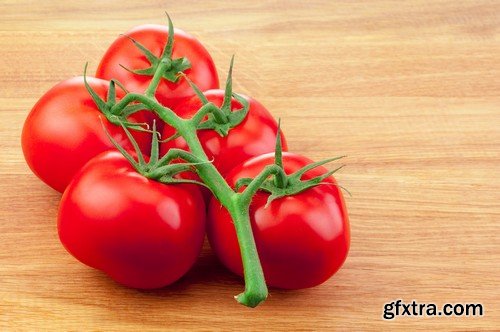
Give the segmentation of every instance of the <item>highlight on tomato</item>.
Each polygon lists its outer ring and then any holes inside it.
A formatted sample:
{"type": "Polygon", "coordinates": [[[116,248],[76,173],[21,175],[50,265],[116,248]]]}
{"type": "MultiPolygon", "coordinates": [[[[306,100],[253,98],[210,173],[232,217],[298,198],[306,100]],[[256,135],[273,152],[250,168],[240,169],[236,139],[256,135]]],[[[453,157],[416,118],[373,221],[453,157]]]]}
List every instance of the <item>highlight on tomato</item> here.
{"type": "MultiPolygon", "coordinates": [[[[283,192],[293,191],[293,185],[310,183],[311,187],[292,195],[276,196],[260,189],[252,199],[250,206],[250,217],[253,233],[267,284],[275,287],[287,289],[298,289],[316,286],[326,281],[341,267],[347,256],[350,243],[348,218],[343,196],[335,180],[325,168],[320,165],[325,162],[315,163],[300,155],[284,152],[280,162],[287,176],[284,182],[288,181],[289,185],[282,183],[283,192]]],[[[211,246],[222,263],[230,270],[239,275],[243,275],[242,261],[233,221],[228,212],[216,199],[212,199],[209,207],[207,232],[211,246]]],[[[231,187],[235,187],[240,180],[254,178],[262,172],[267,166],[275,164],[275,152],[253,158],[234,168],[225,178],[231,187]]]]}
{"type": "Polygon", "coordinates": [[[344,264],[350,245],[349,223],[343,196],[333,174],[343,166],[328,171],[323,165],[340,157],[314,162],[301,155],[285,152],[287,146],[279,125],[266,108],[254,99],[232,92],[232,58],[224,90],[220,89],[214,64],[206,49],[195,38],[180,30],[175,30],[168,16],[168,27],[145,25],[134,28],[111,45],[97,68],[97,78],[79,77],[64,81],[49,90],[35,105],[25,121],[21,140],[26,161],[35,174],[56,190],[63,191],[57,221],[59,237],[66,250],[84,264],[102,271],[119,283],[131,287],[145,289],[164,287],[181,278],[194,264],[202,248],[206,224],[210,245],[223,264],[230,270],[244,277],[246,289],[234,298],[244,306],[255,307],[268,298],[268,285],[286,289],[298,289],[316,286],[328,280],[344,264]],[[207,220],[204,197],[210,191],[206,198],[209,203],[207,220]]]}
{"type": "MultiPolygon", "coordinates": [[[[203,92],[194,83],[190,85],[197,94],[181,105],[175,110],[178,115],[186,119],[191,118],[203,107],[211,107],[216,110],[198,127],[197,135],[205,152],[219,171],[223,175],[246,160],[262,154],[274,151],[276,133],[278,129],[278,123],[266,108],[255,99],[240,94],[232,93],[232,78],[233,58],[230,65],[225,90],[220,89],[210,90],[203,92]]],[[[161,152],[165,153],[172,148],[188,150],[187,142],[181,137],[168,139],[175,136],[176,132],[171,126],[165,124],[162,135],[166,140],[161,147],[161,152]]],[[[282,149],[287,151],[287,144],[284,136],[280,134],[282,149]]]]}
{"type": "MultiPolygon", "coordinates": [[[[111,123],[103,113],[98,108],[93,98],[89,93],[83,77],[76,77],[64,81],[56,85],[43,95],[34,106],[26,119],[23,127],[21,140],[23,152],[27,163],[31,170],[43,181],[55,190],[62,192],[79,169],[92,158],[104,151],[114,149],[113,145],[105,134],[101,123],[103,123],[113,138],[127,149],[133,148],[120,125],[111,123]]],[[[87,76],[87,83],[95,92],[98,97],[114,103],[114,99],[123,97],[124,93],[121,89],[116,89],[113,82],[87,76]]],[[[145,132],[135,130],[133,134],[143,152],[149,151],[150,135],[145,132]]],[[[139,126],[146,121],[143,114],[137,113],[123,119],[139,126]]]]}
{"type": "MultiPolygon", "coordinates": [[[[174,177],[177,173],[188,170],[192,165],[188,164],[167,165],[175,156],[158,159],[157,131],[153,127],[153,140],[151,156],[147,162],[138,149],[134,152],[138,161],[109,136],[111,140],[120,151],[108,151],[94,158],[77,173],[64,193],[60,205],[58,217],[58,231],[61,242],[70,253],[84,264],[102,271],[119,283],[134,288],[149,289],[167,286],[182,277],[194,264],[201,250],[205,234],[205,207],[203,198],[198,188],[186,180],[181,180],[174,177]]],[[[132,137],[124,126],[127,136],[132,137]]]]}
{"type": "Polygon", "coordinates": [[[175,110],[179,104],[191,97],[194,93],[185,79],[178,73],[183,73],[203,90],[220,88],[215,65],[210,55],[203,45],[193,36],[180,29],[174,29],[172,22],[168,16],[168,28],[162,25],[155,25],[151,24],[138,26],[118,37],[108,49],[102,58],[96,72],[96,77],[109,80],[115,79],[123,83],[130,92],[144,93],[147,89],[161,61],[168,62],[166,69],[161,72],[162,78],[156,91],[150,91],[161,104],[175,110]]]}

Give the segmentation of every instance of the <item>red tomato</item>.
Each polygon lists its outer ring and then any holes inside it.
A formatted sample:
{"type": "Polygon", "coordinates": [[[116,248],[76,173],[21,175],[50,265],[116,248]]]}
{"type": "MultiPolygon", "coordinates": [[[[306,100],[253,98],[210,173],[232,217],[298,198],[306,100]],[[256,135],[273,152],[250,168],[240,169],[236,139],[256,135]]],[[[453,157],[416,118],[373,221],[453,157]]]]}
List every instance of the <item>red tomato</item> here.
{"type": "Polygon", "coordinates": [[[204,202],[199,191],[195,186],[187,184],[166,185],[138,174],[125,158],[118,151],[110,151],[102,154],[91,160],[74,178],[63,195],[60,206],[58,220],[58,228],[60,240],[69,252],[83,263],[106,273],[117,282],[130,287],[146,289],[163,287],[176,281],[191,268],[200,252],[204,238],[205,224],[204,202]]]}
{"type": "MultiPolygon", "coordinates": [[[[288,289],[297,289],[315,286],[324,282],[338,270],[346,259],[350,243],[348,218],[342,194],[336,185],[321,184],[295,195],[276,199],[266,208],[266,201],[270,194],[260,191],[255,195],[250,207],[250,218],[256,243],[267,284],[271,286],[288,289]]],[[[223,264],[236,274],[243,275],[240,252],[232,219],[226,209],[216,200],[212,199],[209,208],[208,237],[212,247],[223,264]]],[[[233,169],[227,176],[228,184],[234,187],[237,179],[257,176],[265,166],[274,163],[274,153],[254,158],[233,169]]],[[[297,154],[283,153],[284,172],[290,174],[312,162],[308,159],[297,154]]],[[[328,172],[324,167],[318,167],[306,173],[301,179],[306,180],[328,172]]],[[[335,180],[331,177],[323,181],[334,184],[335,180]]]]}
{"type": "MultiPolygon", "coordinates": [[[[42,180],[57,191],[62,193],[76,172],[91,158],[104,151],[114,148],[104,131],[102,127],[101,119],[114,139],[127,149],[133,149],[122,128],[107,121],[103,114],[99,111],[86,88],[82,77],[76,77],[59,83],[43,95],[33,108],[25,121],[22,134],[22,146],[25,158],[32,171],[42,180]]],[[[109,82],[94,78],[88,77],[87,81],[101,98],[106,98],[109,82]]],[[[134,136],[143,150],[147,152],[150,142],[150,135],[145,133],[132,130],[134,136]]],[[[145,122],[144,116],[135,113],[129,120],[136,122],[145,122]]],[[[117,97],[123,96],[123,92],[117,89],[117,97]]]]}
{"type": "MultiPolygon", "coordinates": [[[[276,135],[278,126],[276,121],[265,107],[255,100],[245,96],[241,96],[249,102],[249,110],[245,119],[238,125],[230,130],[228,135],[223,137],[213,130],[202,130],[198,131],[198,137],[209,159],[213,159],[213,163],[223,175],[239,164],[250,158],[266,153],[275,151],[276,135]]],[[[202,105],[198,97],[194,95],[191,99],[179,106],[177,113],[184,118],[191,118],[202,105]]],[[[208,101],[219,107],[222,105],[225,91],[216,89],[203,92],[208,101]]],[[[179,138],[162,144],[161,149],[162,154],[166,153],[170,148],[177,148],[188,150],[187,144],[183,138],[179,138]]],[[[167,138],[171,136],[175,133],[172,127],[165,125],[161,138],[167,138]]],[[[231,106],[232,111],[242,109],[241,104],[233,98],[231,106]]],[[[282,140],[283,151],[287,150],[285,138],[281,134],[282,140]]]]}
{"type": "MultiPolygon", "coordinates": [[[[96,77],[106,79],[118,79],[129,91],[137,93],[144,93],[150,82],[152,76],[141,75],[132,73],[124,69],[120,65],[132,70],[146,69],[151,65],[145,56],[130,39],[125,36],[120,36],[113,43],[102,58],[96,73],[96,77]]],[[[174,59],[185,57],[190,61],[191,67],[183,72],[203,91],[219,87],[218,77],[214,63],[210,55],[200,42],[193,36],[179,29],[175,29],[172,57],[174,59]]],[[[125,34],[136,40],[160,58],[168,36],[168,27],[160,25],[142,25],[134,28],[125,34]]],[[[159,102],[173,110],[178,103],[194,95],[193,91],[185,79],[181,78],[176,83],[162,79],[155,95],[159,102]]]]}

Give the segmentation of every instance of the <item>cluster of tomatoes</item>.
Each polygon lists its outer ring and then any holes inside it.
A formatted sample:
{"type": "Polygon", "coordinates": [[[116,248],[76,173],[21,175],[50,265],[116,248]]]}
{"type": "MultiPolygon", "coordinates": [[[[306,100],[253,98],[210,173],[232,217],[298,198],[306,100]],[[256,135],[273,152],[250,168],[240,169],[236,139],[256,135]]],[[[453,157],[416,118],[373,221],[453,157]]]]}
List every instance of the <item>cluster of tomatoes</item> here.
{"type": "MultiPolygon", "coordinates": [[[[59,83],[42,96],[27,116],[22,135],[22,147],[28,165],[36,175],[52,188],[63,193],[58,218],[59,236],[66,249],[80,261],[107,274],[119,283],[136,288],[159,288],[175,282],[191,268],[199,255],[206,233],[214,251],[224,265],[239,275],[243,274],[239,244],[231,217],[212,194],[193,184],[167,184],[142,176],[123,154],[116,150],[109,137],[128,151],[132,151],[135,143],[146,157],[151,151],[151,132],[132,130],[132,142],[123,127],[111,122],[104,116],[88,90],[88,85],[103,101],[120,100],[128,93],[144,93],[148,88],[168,39],[168,28],[157,25],[143,25],[129,31],[115,40],[102,58],[94,77],[76,77],[59,83]],[[112,79],[121,83],[110,91],[112,79]]],[[[261,190],[253,197],[249,212],[254,236],[267,285],[292,289],[315,286],[325,281],[338,270],[346,258],[349,245],[349,229],[346,211],[341,192],[332,177],[327,177],[322,183],[294,195],[278,198],[267,204],[270,193],[261,190]]],[[[243,97],[248,103],[248,112],[242,122],[223,135],[215,130],[198,130],[197,135],[206,155],[233,189],[241,178],[254,178],[267,166],[275,163],[275,144],[279,124],[264,107],[251,97],[243,97]]],[[[190,119],[204,104],[190,85],[190,81],[202,91],[205,100],[222,108],[227,91],[220,89],[216,68],[210,55],[196,38],[176,28],[173,38],[171,73],[165,72],[154,93],[154,98],[182,118],[190,119]]],[[[156,125],[163,138],[171,137],[176,131],[168,124],[164,123],[151,111],[139,111],[126,118],[129,123],[156,125]]],[[[310,164],[310,159],[284,151],[281,162],[286,174],[291,174],[310,164]]],[[[185,139],[178,137],[160,143],[160,156],[175,148],[188,150],[185,139]]],[[[305,181],[326,174],[327,170],[321,166],[305,171],[301,178],[305,181]]],[[[230,104],[231,111],[241,109],[241,103],[233,97],[230,104]]],[[[282,137],[280,146],[286,151],[286,142],[282,137]]]]}

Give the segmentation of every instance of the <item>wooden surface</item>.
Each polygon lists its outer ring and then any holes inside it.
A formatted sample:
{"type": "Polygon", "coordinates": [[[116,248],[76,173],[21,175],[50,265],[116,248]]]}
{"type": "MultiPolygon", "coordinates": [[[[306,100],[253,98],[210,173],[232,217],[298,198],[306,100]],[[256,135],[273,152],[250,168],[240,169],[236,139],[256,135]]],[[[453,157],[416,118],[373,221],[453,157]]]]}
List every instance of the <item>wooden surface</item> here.
{"type": "Polygon", "coordinates": [[[0,330],[99,330],[200,329],[303,330],[420,328],[425,329],[498,329],[500,325],[499,281],[500,163],[500,81],[500,1],[265,1],[235,1],[223,6],[217,1],[154,1],[136,6],[137,1],[1,1],[0,8],[0,330]],[[221,267],[207,246],[195,268],[181,282],[159,291],[141,292],[120,287],[99,272],[81,265],[62,248],[57,237],[55,220],[60,196],[31,174],[22,157],[19,137],[24,119],[37,99],[58,81],[80,74],[87,60],[94,71],[101,55],[117,35],[140,23],[164,23],[163,9],[167,9],[178,26],[194,34],[207,46],[224,78],[231,55],[236,54],[235,81],[237,91],[254,96],[280,118],[291,149],[317,160],[346,153],[348,166],[337,177],[354,195],[347,199],[353,238],[350,254],[343,268],[329,282],[313,289],[290,292],[274,290],[266,303],[253,311],[238,305],[231,297],[242,290],[241,282],[221,267]],[[484,318],[401,317],[389,322],[382,319],[383,303],[398,299],[437,303],[480,302],[485,306],[484,318]]]}

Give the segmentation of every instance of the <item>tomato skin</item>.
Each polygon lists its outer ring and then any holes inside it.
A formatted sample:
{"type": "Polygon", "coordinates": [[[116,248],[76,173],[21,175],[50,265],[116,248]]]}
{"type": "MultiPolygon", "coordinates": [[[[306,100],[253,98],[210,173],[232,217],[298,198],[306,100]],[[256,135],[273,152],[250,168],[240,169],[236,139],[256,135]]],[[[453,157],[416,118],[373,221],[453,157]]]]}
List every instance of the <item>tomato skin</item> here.
{"type": "MultiPolygon", "coordinates": [[[[279,126],[276,121],[265,107],[257,101],[251,98],[242,95],[249,103],[249,111],[246,118],[238,125],[230,130],[228,135],[223,137],[213,130],[202,130],[198,131],[198,137],[205,152],[210,160],[213,158],[213,163],[223,176],[233,168],[246,160],[259,155],[270,152],[275,151],[276,135],[279,126]]],[[[177,112],[182,118],[190,118],[198,111],[202,104],[198,97],[195,96],[178,107],[177,112]]],[[[220,89],[203,92],[207,99],[218,107],[222,105],[224,95],[224,91],[220,89]]],[[[162,144],[161,151],[164,155],[170,148],[177,148],[189,150],[184,138],[179,138],[162,144]]],[[[175,133],[172,127],[165,125],[163,130],[162,137],[167,138],[175,133]]],[[[232,98],[231,110],[238,110],[242,108],[241,104],[232,98]]],[[[287,151],[287,145],[283,134],[281,137],[283,151],[287,151]]]]}
{"type": "MultiPolygon", "coordinates": [[[[151,76],[134,74],[124,69],[120,65],[132,70],[144,69],[150,67],[150,63],[141,51],[127,37],[122,35],[116,39],[108,49],[101,61],[96,72],[96,77],[106,79],[118,79],[130,92],[142,93],[146,90],[151,80],[151,76]]],[[[174,43],[172,55],[173,59],[185,57],[190,61],[191,67],[184,72],[202,91],[219,87],[218,77],[215,65],[209,53],[195,37],[179,29],[174,29],[174,43]]],[[[168,38],[168,30],[166,26],[149,24],[137,26],[125,34],[143,45],[159,58],[168,38]]],[[[176,83],[163,79],[161,81],[155,95],[158,101],[164,105],[175,110],[176,105],[195,94],[185,79],[180,78],[176,83]]]]}
{"type": "Polygon", "coordinates": [[[166,185],[146,178],[136,172],[126,159],[118,151],[108,151],[91,160],[74,178],[64,193],[60,205],[58,219],[58,231],[61,242],[70,253],[83,263],[106,273],[117,282],[130,287],[144,289],[159,288],[173,283],[185,274],[193,265],[201,250],[205,232],[205,209],[203,200],[199,191],[195,186],[187,184],[166,185]]]}
{"type": "MultiPolygon", "coordinates": [[[[292,196],[276,199],[265,209],[265,205],[269,194],[259,191],[253,199],[250,208],[250,218],[256,243],[267,284],[275,287],[287,289],[298,289],[311,287],[321,284],[333,275],[341,266],[346,258],[350,243],[350,234],[347,214],[343,197],[337,186],[324,184],[292,196]]],[[[221,261],[228,269],[237,274],[242,275],[243,271],[237,239],[232,220],[226,209],[222,207],[218,201],[212,199],[209,208],[207,231],[210,244],[221,261]]],[[[274,153],[269,153],[249,160],[233,169],[226,177],[229,185],[234,186],[237,180],[244,177],[254,177],[267,165],[274,164],[274,153]]],[[[286,173],[290,174],[311,162],[307,158],[291,153],[283,153],[283,160],[286,173]]],[[[319,167],[306,173],[302,179],[308,179],[328,172],[325,168],[319,167]]],[[[323,182],[335,183],[334,178],[328,178],[323,182]]]]}
{"type": "MultiPolygon", "coordinates": [[[[22,133],[22,147],[25,158],[32,171],[44,182],[59,192],[63,192],[74,175],[85,163],[98,154],[106,150],[115,149],[102,128],[102,122],[113,138],[128,150],[133,148],[121,127],[111,124],[98,109],[84,85],[83,77],[76,77],[64,81],[56,85],[43,95],[35,105],[25,121],[22,133]]],[[[101,98],[106,98],[109,82],[88,76],[87,81],[101,98]]],[[[150,143],[150,134],[135,131],[131,131],[143,151],[147,153],[150,143]]],[[[135,122],[145,122],[144,116],[140,114],[135,114],[128,119],[135,122]]],[[[123,96],[123,92],[117,88],[117,97],[123,96]]]]}

